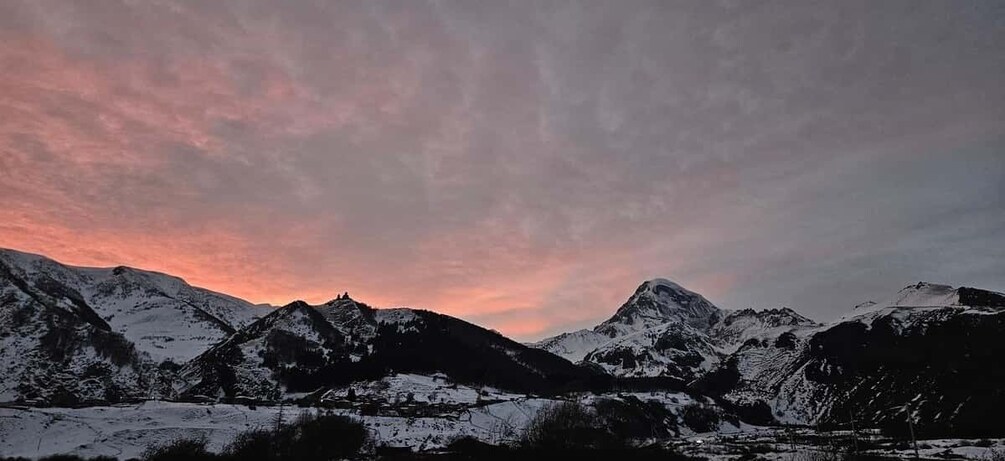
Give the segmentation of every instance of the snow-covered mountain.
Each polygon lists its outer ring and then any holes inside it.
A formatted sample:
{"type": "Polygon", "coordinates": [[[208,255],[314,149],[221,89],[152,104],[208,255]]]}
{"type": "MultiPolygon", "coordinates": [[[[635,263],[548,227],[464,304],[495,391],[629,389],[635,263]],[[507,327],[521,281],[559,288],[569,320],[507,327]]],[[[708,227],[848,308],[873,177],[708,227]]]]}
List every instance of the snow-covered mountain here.
{"type": "Polygon", "coordinates": [[[708,334],[712,326],[718,323],[725,314],[702,296],[666,279],[653,279],[643,282],[612,317],[591,329],[562,334],[531,345],[576,362],[593,364],[616,376],[633,377],[670,377],[689,381],[714,367],[721,359],[713,340],[708,334]]]}
{"type": "Polygon", "coordinates": [[[1005,434],[996,412],[1005,407],[1005,341],[1005,294],[972,288],[920,283],[906,287],[884,301],[862,303],[836,321],[823,326],[789,309],[722,311],[700,295],[662,278],[644,282],[610,318],[593,328],[559,335],[528,347],[461,320],[420,309],[373,309],[344,295],[316,307],[299,301],[274,310],[191,286],[173,276],[123,267],[101,269],[66,266],[38,255],[0,249],[0,402],[20,401],[46,405],[71,405],[153,398],[238,398],[267,399],[306,397],[308,402],[400,375],[424,376],[441,387],[458,385],[518,393],[558,393],[571,390],[607,391],[629,389],[682,392],[709,396],[749,422],[834,425],[853,417],[862,426],[902,427],[907,411],[916,418],[918,430],[941,435],[1005,434]]]}
{"type": "Polygon", "coordinates": [[[727,353],[733,353],[740,347],[752,340],[763,341],[770,341],[786,333],[802,332],[821,326],[818,323],[805,317],[786,307],[761,310],[747,309],[729,312],[717,323],[710,328],[709,333],[721,351],[727,353]]]}
{"type": "Polygon", "coordinates": [[[107,402],[170,395],[170,367],[158,367],[165,359],[181,364],[216,343],[266,310],[234,298],[187,285],[180,279],[162,274],[123,267],[109,268],[89,268],[66,266],[44,257],[0,248],[0,401],[28,401],[43,404],[74,404],[84,402],[107,402]]]}
{"type": "Polygon", "coordinates": [[[584,357],[584,362],[598,365],[610,374],[621,377],[664,377],[675,378],[688,382],[708,371],[718,364],[720,357],[708,335],[684,323],[676,322],[669,322],[619,337],[596,348],[584,357]]]}
{"type": "Polygon", "coordinates": [[[667,279],[653,279],[645,282],[638,287],[635,292],[616,312],[613,317],[604,322],[595,329],[599,332],[608,336],[628,334],[672,322],[683,323],[697,330],[706,331],[721,318],[722,312],[701,295],[688,290],[667,279]]]}
{"type": "Polygon", "coordinates": [[[148,354],[157,364],[167,359],[180,364],[194,357],[241,327],[245,326],[270,310],[236,298],[189,285],[179,278],[155,272],[145,271],[122,266],[111,268],[91,268],[67,266],[41,256],[0,248],[0,261],[7,269],[6,280],[10,283],[17,281],[32,289],[66,301],[96,315],[95,322],[107,324],[110,330],[121,334],[134,345],[139,352],[148,354]]]}
{"type": "Polygon", "coordinates": [[[596,373],[548,353],[521,345],[498,334],[455,318],[428,311],[407,309],[374,309],[345,295],[319,306],[312,306],[300,301],[289,304],[239,331],[193,360],[182,369],[180,391],[185,396],[274,398],[315,392],[361,380],[375,380],[394,373],[443,374],[456,382],[478,384],[519,391],[552,391],[570,383],[595,378],[596,373]]]}
{"type": "Polygon", "coordinates": [[[116,401],[146,395],[151,387],[152,366],[138,355],[132,343],[113,331],[105,321],[73,291],[65,290],[58,285],[28,278],[11,261],[11,254],[3,253],[0,257],[0,401],[19,401],[58,405],[67,405],[97,401],[116,401]]]}
{"type": "Polygon", "coordinates": [[[1000,339],[1005,332],[1005,295],[985,290],[924,283],[908,286],[886,300],[864,303],[831,324],[821,325],[787,308],[725,312],[708,303],[704,298],[664,279],[646,281],[612,318],[592,329],[563,334],[533,345],[573,360],[594,365],[618,377],[664,377],[685,380],[697,392],[715,396],[752,423],[845,424],[852,414],[863,426],[903,425],[905,404],[909,404],[922,429],[941,433],[980,434],[1005,432],[1005,424],[985,422],[994,417],[992,408],[1005,408],[1005,359],[1005,344],[1000,339]]]}
{"type": "Polygon", "coordinates": [[[773,341],[747,341],[716,370],[702,379],[703,390],[721,394],[724,399],[741,407],[758,411],[761,416],[800,424],[840,424],[853,417],[863,426],[889,426],[900,430],[908,411],[916,418],[919,430],[942,434],[973,435],[1001,433],[1005,427],[996,414],[1005,406],[1005,392],[1000,384],[1005,382],[1005,342],[1000,341],[1005,330],[1005,294],[965,287],[959,288],[922,282],[905,288],[885,301],[865,303],[829,326],[803,328],[779,336],[773,341]]]}

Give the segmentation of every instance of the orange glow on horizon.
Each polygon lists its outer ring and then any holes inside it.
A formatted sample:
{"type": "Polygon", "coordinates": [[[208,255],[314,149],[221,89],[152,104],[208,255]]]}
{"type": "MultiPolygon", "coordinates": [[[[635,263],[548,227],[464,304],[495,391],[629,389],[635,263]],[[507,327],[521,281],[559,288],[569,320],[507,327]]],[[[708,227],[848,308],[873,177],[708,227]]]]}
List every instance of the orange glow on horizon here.
{"type": "MultiPolygon", "coordinates": [[[[252,148],[265,150],[271,175],[288,181],[264,186],[298,188],[293,195],[308,205],[317,198],[316,186],[304,184],[286,167],[295,154],[271,142],[292,137],[311,137],[333,129],[350,144],[381,136],[367,121],[379,116],[407,127],[413,120],[399,120],[408,109],[422,113],[416,100],[419,84],[408,68],[391,66],[387,80],[360,79],[326,100],[299,85],[284,68],[263,62],[260,83],[248,91],[227,72],[226,63],[197,56],[178,56],[160,64],[133,57],[114,60],[76,56],[44,37],[7,35],[0,43],[0,62],[10,63],[0,75],[0,105],[8,114],[0,120],[0,194],[0,246],[40,254],[70,265],[93,266],[125,265],[182,277],[191,284],[258,303],[283,305],[299,298],[316,305],[347,291],[356,299],[377,307],[417,307],[452,315],[525,339],[610,315],[644,277],[656,276],[634,269],[636,252],[623,242],[561,246],[537,240],[517,212],[504,206],[499,216],[477,217],[423,237],[401,250],[408,254],[375,256],[351,243],[358,237],[339,214],[322,206],[307,218],[286,219],[265,192],[260,204],[240,200],[209,204],[203,190],[217,191],[219,179],[193,166],[204,160],[226,162],[229,174],[241,175],[249,160],[242,145],[234,146],[225,137],[229,126],[254,134],[252,148]]],[[[417,165],[430,185],[448,188],[468,179],[462,174],[449,176],[450,161],[465,155],[464,113],[435,126],[444,136],[429,145],[438,152],[430,163],[417,165]]],[[[574,153],[576,144],[554,133],[544,132],[547,147],[574,153]]],[[[665,270],[683,267],[684,261],[660,264],[665,270]]],[[[724,290],[725,280],[710,285],[724,290]]]]}

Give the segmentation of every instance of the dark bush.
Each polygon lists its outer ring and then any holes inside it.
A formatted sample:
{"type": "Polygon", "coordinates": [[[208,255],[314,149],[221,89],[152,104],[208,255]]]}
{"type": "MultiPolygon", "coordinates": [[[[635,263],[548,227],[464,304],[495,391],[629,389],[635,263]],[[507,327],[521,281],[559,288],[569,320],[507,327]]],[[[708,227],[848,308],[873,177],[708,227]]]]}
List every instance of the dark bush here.
{"type": "Polygon", "coordinates": [[[483,442],[471,436],[461,436],[450,441],[446,447],[448,452],[470,454],[485,454],[498,452],[501,448],[497,446],[483,442]]]}
{"type": "Polygon", "coordinates": [[[593,406],[595,412],[600,423],[617,438],[621,440],[643,440],[657,438],[668,438],[678,434],[675,419],[662,403],[655,401],[644,401],[631,396],[620,399],[600,399],[593,406]]]}
{"type": "Polygon", "coordinates": [[[682,413],[682,418],[685,425],[696,432],[709,432],[717,430],[721,419],[718,413],[715,409],[696,403],[684,407],[682,413]]]}
{"type": "Polygon", "coordinates": [[[144,451],[142,459],[146,461],[178,461],[182,460],[199,461],[216,460],[220,458],[215,454],[209,452],[206,448],[207,440],[203,438],[195,439],[188,439],[180,438],[163,445],[151,447],[144,451]]]}
{"type": "Polygon", "coordinates": [[[617,438],[604,427],[594,411],[578,403],[567,402],[545,407],[538,412],[525,428],[519,444],[524,448],[550,450],[563,449],[598,449],[625,446],[625,441],[617,438]]]}
{"type": "Polygon", "coordinates": [[[273,453],[279,448],[276,440],[277,435],[273,430],[259,429],[251,429],[238,434],[224,452],[229,458],[240,459],[276,459],[277,455],[273,453]]]}
{"type": "Polygon", "coordinates": [[[361,423],[344,416],[303,414],[292,424],[283,426],[275,430],[253,430],[240,434],[225,452],[225,456],[234,459],[253,461],[260,460],[299,460],[308,461],[352,458],[360,454],[370,441],[369,434],[361,423]]]}

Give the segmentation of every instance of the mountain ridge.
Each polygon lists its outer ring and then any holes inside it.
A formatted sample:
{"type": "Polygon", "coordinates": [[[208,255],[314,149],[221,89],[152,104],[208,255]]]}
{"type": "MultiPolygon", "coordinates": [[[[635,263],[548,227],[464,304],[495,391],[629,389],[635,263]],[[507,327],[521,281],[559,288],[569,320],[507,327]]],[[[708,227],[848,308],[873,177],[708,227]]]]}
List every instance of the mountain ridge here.
{"type": "Polygon", "coordinates": [[[999,386],[1005,379],[1005,367],[1000,359],[1005,350],[999,339],[1005,331],[1005,305],[998,305],[1001,293],[967,287],[954,287],[923,282],[906,287],[884,301],[864,303],[834,322],[777,336],[769,341],[748,341],[723,361],[721,366],[701,379],[698,388],[738,407],[749,409],[756,420],[828,426],[842,424],[853,413],[862,425],[900,429],[903,424],[903,407],[909,403],[919,416],[918,430],[943,435],[949,434],[975,436],[1005,432],[991,409],[1005,406],[1005,394],[999,386]],[[965,305],[970,300],[980,300],[988,306],[965,305]]]}
{"type": "Polygon", "coordinates": [[[921,282],[907,286],[883,301],[862,303],[834,322],[818,323],[789,308],[721,310],[702,296],[666,279],[647,279],[609,318],[595,327],[557,335],[527,347],[491,330],[433,311],[403,308],[375,309],[344,294],[317,306],[298,300],[259,316],[250,303],[188,285],[181,278],[119,266],[107,269],[66,266],[41,256],[0,249],[0,379],[0,400],[49,405],[76,405],[149,399],[274,400],[295,399],[313,403],[352,382],[372,381],[400,375],[445,376],[454,382],[531,393],[621,389],[669,389],[705,395],[752,423],[839,424],[849,411],[862,412],[861,423],[873,427],[897,426],[903,418],[895,409],[910,403],[919,416],[918,428],[940,434],[1005,434],[1005,423],[995,423],[993,408],[1005,406],[1005,366],[999,358],[1005,354],[1005,293],[921,282]],[[163,341],[151,334],[165,329],[179,337],[163,341]],[[233,309],[249,321],[242,324],[225,314],[233,309]]]}
{"type": "Polygon", "coordinates": [[[181,390],[182,396],[248,396],[266,400],[294,394],[316,393],[357,380],[377,379],[395,373],[444,374],[459,383],[489,384],[505,389],[541,392],[570,381],[590,379],[595,374],[555,356],[522,345],[499,334],[456,318],[429,311],[403,308],[375,309],[346,297],[316,306],[298,301],[283,307],[243,329],[194,359],[181,370],[185,383],[181,390]]]}
{"type": "Polygon", "coordinates": [[[197,353],[248,323],[263,313],[260,307],[234,297],[187,284],[183,279],[166,274],[121,266],[105,268],[68,266],[42,256],[6,249],[0,249],[0,261],[4,262],[8,272],[5,278],[12,283],[22,283],[23,288],[33,292],[44,291],[77,307],[88,321],[106,330],[120,332],[135,345],[139,351],[149,354],[157,362],[166,360],[182,362],[194,357],[197,353]]]}
{"type": "Polygon", "coordinates": [[[611,317],[592,328],[558,335],[538,342],[532,345],[578,363],[595,365],[616,376],[631,377],[672,377],[689,382],[715,366],[720,359],[720,354],[706,333],[723,318],[724,312],[701,295],[665,278],[655,278],[644,281],[611,317]]]}

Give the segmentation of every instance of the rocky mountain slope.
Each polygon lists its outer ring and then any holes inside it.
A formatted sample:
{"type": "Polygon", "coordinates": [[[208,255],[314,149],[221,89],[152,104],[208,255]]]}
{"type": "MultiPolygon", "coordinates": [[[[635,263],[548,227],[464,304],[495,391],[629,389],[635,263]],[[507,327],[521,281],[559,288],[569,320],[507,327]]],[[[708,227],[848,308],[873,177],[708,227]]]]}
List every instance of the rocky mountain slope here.
{"type": "Polygon", "coordinates": [[[0,401],[21,401],[55,405],[68,405],[96,401],[115,401],[146,395],[150,388],[151,365],[139,357],[133,344],[117,333],[76,293],[44,279],[32,280],[10,262],[10,254],[4,253],[0,255],[0,401]]]}
{"type": "Polygon", "coordinates": [[[922,283],[907,287],[885,301],[864,303],[831,324],[821,325],[787,308],[727,312],[718,309],[702,297],[664,279],[646,281],[612,318],[592,329],[563,334],[533,345],[573,360],[594,365],[620,377],[672,377],[690,382],[694,391],[714,396],[750,422],[841,425],[853,418],[862,426],[906,427],[907,414],[914,416],[919,431],[930,431],[932,435],[976,435],[1005,433],[1005,423],[996,422],[997,408],[1005,408],[1005,362],[999,359],[1005,355],[1005,295],[987,290],[922,283]]]}
{"type": "Polygon", "coordinates": [[[298,301],[281,308],[238,332],[183,367],[181,392],[183,396],[244,397],[267,399],[315,392],[361,380],[373,380],[396,373],[443,374],[457,382],[484,385],[525,392],[557,391],[564,386],[597,378],[597,374],[546,352],[527,347],[493,332],[455,318],[423,310],[401,309],[374,309],[345,295],[319,306],[312,306],[298,301]]]}
{"type": "Polygon", "coordinates": [[[920,432],[935,435],[979,435],[1004,433],[1005,426],[996,415],[1005,407],[1005,361],[1000,360],[1005,351],[1001,338],[1005,330],[1005,295],[984,290],[920,283],[905,288],[886,301],[865,303],[832,324],[777,336],[774,340],[746,342],[714,372],[703,378],[703,390],[721,394],[726,401],[760,412],[761,417],[794,423],[831,425],[846,424],[853,418],[862,426],[905,429],[908,415],[913,416],[920,432]]]}
{"type": "Polygon", "coordinates": [[[193,287],[172,276],[123,267],[102,269],[65,266],[44,257],[0,249],[0,401],[60,406],[150,398],[231,399],[314,398],[397,375],[439,376],[472,389],[494,388],[517,393],[558,393],[571,390],[684,391],[710,396],[751,423],[844,424],[854,418],[860,426],[904,427],[909,414],[926,435],[988,435],[1005,433],[997,414],[1005,405],[1005,341],[1005,295],[985,290],[919,283],[905,288],[885,301],[863,303],[831,324],[821,325],[789,309],[722,311],[700,295],[662,278],[643,282],[613,316],[592,329],[563,334],[528,347],[462,320],[424,310],[371,308],[344,295],[317,307],[299,301],[277,309],[264,309],[232,297],[193,287]]]}
{"type": "Polygon", "coordinates": [[[109,268],[87,268],[66,266],[44,257],[0,248],[0,401],[29,401],[54,404],[71,404],[170,395],[169,377],[157,367],[165,361],[184,362],[221,340],[265,311],[235,298],[189,286],[180,279],[162,274],[123,267],[109,268]]]}
{"type": "Polygon", "coordinates": [[[135,346],[138,351],[147,354],[156,362],[170,360],[179,363],[189,360],[269,310],[236,298],[188,285],[182,279],[168,275],[121,266],[113,268],[91,268],[67,266],[44,257],[0,248],[0,262],[7,270],[0,276],[6,283],[19,283],[34,290],[69,302],[84,312],[93,312],[93,321],[107,326],[109,330],[120,333],[135,346]]]}
{"type": "Polygon", "coordinates": [[[670,377],[689,382],[717,367],[723,357],[748,339],[772,334],[813,323],[788,309],[770,311],[762,315],[751,310],[730,314],[718,308],[702,296],[666,279],[653,279],[643,283],[612,317],[591,329],[562,334],[532,345],[574,361],[595,365],[616,376],[629,377],[670,377]]]}
{"type": "Polygon", "coordinates": [[[729,312],[717,323],[709,329],[709,334],[721,351],[729,354],[734,352],[743,345],[755,341],[762,342],[774,340],[786,333],[794,334],[811,330],[821,325],[805,317],[786,307],[761,310],[747,309],[729,312]]]}

